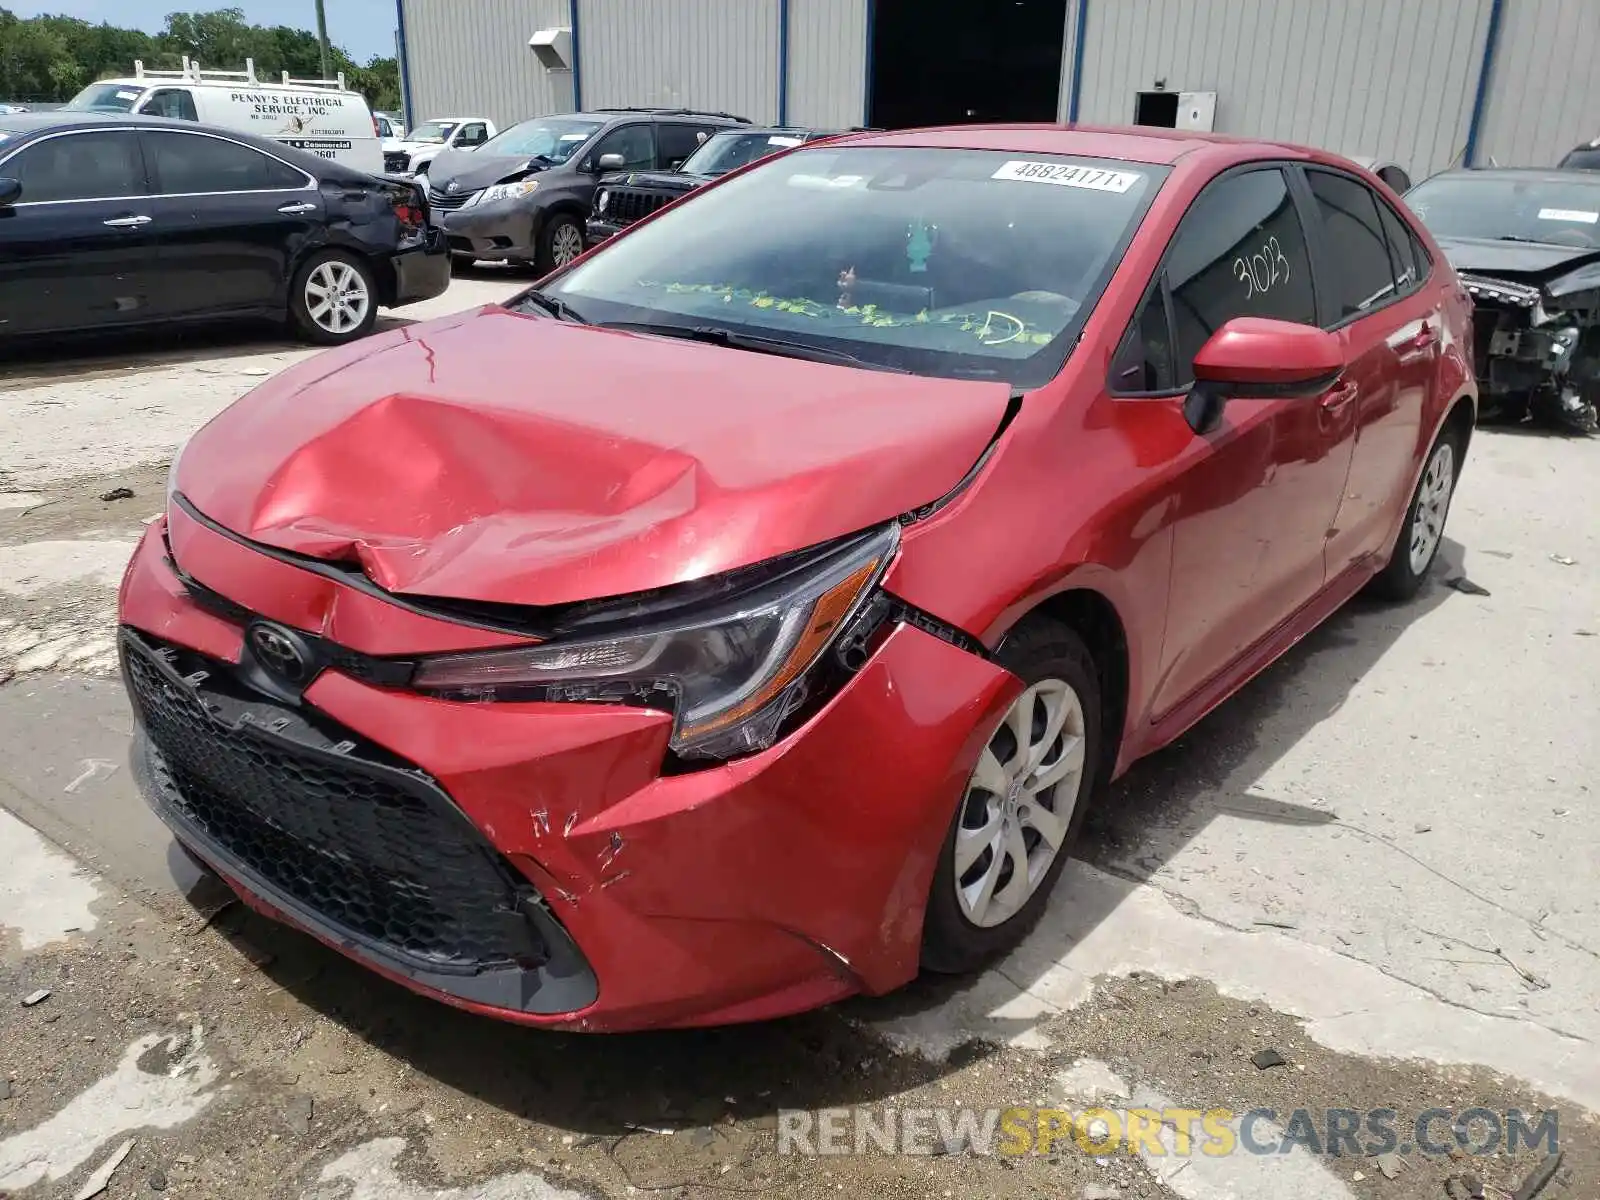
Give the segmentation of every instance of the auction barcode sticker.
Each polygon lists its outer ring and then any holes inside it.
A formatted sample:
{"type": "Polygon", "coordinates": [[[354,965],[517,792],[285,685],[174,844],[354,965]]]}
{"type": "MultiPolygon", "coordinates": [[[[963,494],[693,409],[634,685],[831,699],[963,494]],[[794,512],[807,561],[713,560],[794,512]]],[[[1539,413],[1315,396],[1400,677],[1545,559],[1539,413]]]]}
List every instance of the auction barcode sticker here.
{"type": "Polygon", "coordinates": [[[1138,173],[1045,162],[1022,160],[1013,160],[1005,163],[993,174],[992,178],[1019,181],[1043,183],[1094,190],[1125,193],[1142,179],[1138,173]]]}
{"type": "Polygon", "coordinates": [[[1600,221],[1600,212],[1551,208],[1541,208],[1538,213],[1538,219],[1545,220],[1594,224],[1600,221]]]}

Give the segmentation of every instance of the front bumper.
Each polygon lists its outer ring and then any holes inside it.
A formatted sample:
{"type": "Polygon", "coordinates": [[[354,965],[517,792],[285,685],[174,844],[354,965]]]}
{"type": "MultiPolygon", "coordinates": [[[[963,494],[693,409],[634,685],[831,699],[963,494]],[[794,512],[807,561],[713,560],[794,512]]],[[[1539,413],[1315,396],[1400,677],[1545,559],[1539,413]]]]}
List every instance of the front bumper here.
{"type": "Polygon", "coordinates": [[[437,218],[447,236],[451,253],[485,260],[532,259],[536,252],[536,239],[539,226],[538,210],[502,201],[484,206],[471,206],[439,213],[437,218]]]}
{"type": "Polygon", "coordinates": [[[445,236],[438,229],[428,228],[422,245],[391,255],[390,262],[394,279],[394,293],[391,306],[401,306],[436,297],[447,290],[451,281],[451,258],[445,236]]]}
{"type": "MultiPolygon", "coordinates": [[[[479,845],[550,922],[537,930],[547,957],[513,975],[454,962],[448,971],[419,970],[403,934],[356,922],[296,884],[293,872],[238,840],[197,829],[147,766],[142,771],[147,796],[178,837],[258,909],[295,925],[392,979],[456,1005],[522,1023],[599,1031],[715,1024],[780,1017],[860,992],[885,992],[910,980],[918,968],[923,911],[938,849],[984,736],[1021,685],[1006,671],[909,626],[892,629],[870,662],[803,727],[767,752],[720,766],[662,775],[671,719],[664,713],[614,706],[541,703],[472,704],[443,701],[363,681],[357,670],[326,669],[305,689],[301,704],[273,736],[293,736],[303,720],[357,759],[396,763],[462,819],[459,836],[432,842],[479,845]],[[584,1003],[581,981],[592,976],[598,991],[584,1003]]],[[[263,554],[175,511],[147,532],[124,579],[120,614],[126,629],[172,647],[180,668],[204,654],[221,681],[252,661],[242,633],[247,612],[318,634],[357,656],[389,656],[505,643],[506,638],[403,609],[372,593],[263,554]],[[174,557],[202,592],[191,593],[166,557],[169,538],[174,557]]],[[[277,858],[291,865],[342,850],[321,834],[277,858]]],[[[173,736],[136,701],[143,732],[159,761],[173,736]]]]}

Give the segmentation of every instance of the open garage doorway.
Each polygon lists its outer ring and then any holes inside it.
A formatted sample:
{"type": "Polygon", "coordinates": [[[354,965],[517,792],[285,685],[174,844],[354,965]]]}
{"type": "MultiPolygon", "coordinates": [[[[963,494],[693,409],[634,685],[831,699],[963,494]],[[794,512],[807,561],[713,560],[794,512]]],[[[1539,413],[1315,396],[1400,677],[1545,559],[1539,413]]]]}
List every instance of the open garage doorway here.
{"type": "Polygon", "coordinates": [[[871,71],[867,123],[885,128],[958,123],[1021,121],[1053,121],[1057,119],[1068,0],[992,0],[982,5],[966,0],[868,0],[872,6],[871,71]]]}

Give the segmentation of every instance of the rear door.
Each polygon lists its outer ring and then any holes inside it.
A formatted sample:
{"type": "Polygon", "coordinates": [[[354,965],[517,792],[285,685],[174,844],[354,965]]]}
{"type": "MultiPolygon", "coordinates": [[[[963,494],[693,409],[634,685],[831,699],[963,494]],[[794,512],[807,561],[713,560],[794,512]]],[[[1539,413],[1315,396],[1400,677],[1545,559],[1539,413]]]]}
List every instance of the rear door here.
{"type": "Polygon", "coordinates": [[[173,317],[250,312],[280,312],[286,305],[290,272],[303,248],[321,239],[325,207],[316,181],[299,168],[235,140],[204,132],[144,130],[141,135],[150,172],[162,282],[160,301],[164,314],[173,317]]]}
{"type": "Polygon", "coordinates": [[[1316,167],[1303,173],[1320,220],[1318,281],[1324,327],[1339,334],[1348,366],[1344,377],[1356,436],[1349,477],[1326,546],[1330,578],[1369,556],[1387,552],[1397,517],[1396,505],[1409,497],[1411,474],[1441,345],[1442,314],[1436,289],[1423,288],[1405,225],[1376,191],[1354,175],[1316,167]],[[1403,239],[1403,246],[1391,246],[1391,236],[1403,239]]]}
{"type": "Polygon", "coordinates": [[[0,146],[0,177],[15,178],[23,185],[20,199],[10,210],[0,210],[0,334],[38,333],[110,327],[150,319],[154,315],[151,291],[155,285],[154,218],[138,137],[133,129],[53,134],[8,152],[0,146]]]}

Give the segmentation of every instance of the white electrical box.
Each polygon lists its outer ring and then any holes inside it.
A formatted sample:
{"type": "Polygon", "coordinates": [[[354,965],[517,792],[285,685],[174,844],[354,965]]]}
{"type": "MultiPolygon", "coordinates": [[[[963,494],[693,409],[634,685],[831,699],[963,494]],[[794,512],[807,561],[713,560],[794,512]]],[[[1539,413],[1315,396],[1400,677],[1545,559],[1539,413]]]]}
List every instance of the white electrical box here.
{"type": "Polygon", "coordinates": [[[572,54],[572,37],[570,28],[561,27],[537,30],[529,40],[529,45],[542,65],[551,71],[570,71],[573,65],[572,54]]]}
{"type": "Polygon", "coordinates": [[[1217,95],[1215,92],[1180,92],[1178,98],[1178,108],[1175,127],[1181,129],[1203,131],[1213,131],[1214,127],[1217,95]]]}

